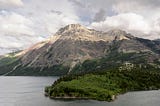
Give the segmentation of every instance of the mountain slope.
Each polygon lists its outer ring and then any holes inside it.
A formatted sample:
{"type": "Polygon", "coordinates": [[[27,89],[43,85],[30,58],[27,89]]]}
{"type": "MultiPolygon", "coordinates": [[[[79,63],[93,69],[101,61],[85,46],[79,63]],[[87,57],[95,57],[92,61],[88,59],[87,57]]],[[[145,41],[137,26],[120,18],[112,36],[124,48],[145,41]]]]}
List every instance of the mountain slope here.
{"type": "Polygon", "coordinates": [[[79,62],[81,62],[87,59],[90,59],[104,56],[109,49],[110,43],[111,42],[116,39],[127,39],[123,34],[126,33],[122,31],[114,32],[111,33],[114,35],[108,35],[112,32],[108,33],[106,33],[98,31],[88,29],[78,24],[72,24],[60,29],[54,36],[59,39],[56,39],[56,40],[52,38],[48,40],[49,41],[39,48],[39,47],[32,50],[29,50],[29,52],[25,53],[23,57],[22,56],[22,61],[24,65],[28,64],[30,66],[35,67],[40,65],[41,66],[47,66],[59,64],[64,64],[69,65],[79,62]],[[118,36],[114,33],[118,33],[120,34],[118,36]],[[32,58],[33,56],[34,58],[34,59],[32,58]]]}

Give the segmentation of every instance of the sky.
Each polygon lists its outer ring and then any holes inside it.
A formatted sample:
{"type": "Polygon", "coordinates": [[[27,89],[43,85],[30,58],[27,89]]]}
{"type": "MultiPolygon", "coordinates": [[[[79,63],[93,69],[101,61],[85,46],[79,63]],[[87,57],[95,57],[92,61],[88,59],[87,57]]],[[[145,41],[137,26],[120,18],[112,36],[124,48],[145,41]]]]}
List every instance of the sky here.
{"type": "Polygon", "coordinates": [[[111,29],[121,29],[133,34],[134,36],[150,39],[156,39],[160,38],[160,0],[0,0],[0,54],[8,53],[12,51],[24,49],[40,41],[44,40],[50,36],[53,36],[56,31],[60,28],[66,25],[71,24],[76,24],[78,23],[93,29],[104,31],[107,31],[111,29]]]}

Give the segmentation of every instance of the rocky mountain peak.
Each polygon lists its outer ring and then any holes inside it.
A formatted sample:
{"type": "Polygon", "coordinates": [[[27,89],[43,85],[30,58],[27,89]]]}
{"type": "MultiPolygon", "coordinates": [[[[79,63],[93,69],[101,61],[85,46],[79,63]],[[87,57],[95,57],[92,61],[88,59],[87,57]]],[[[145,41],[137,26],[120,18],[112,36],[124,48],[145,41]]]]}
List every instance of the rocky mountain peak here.
{"type": "Polygon", "coordinates": [[[72,29],[78,29],[83,28],[83,26],[79,24],[69,24],[71,25],[67,25],[66,27],[63,27],[69,30],[72,29]]]}
{"type": "Polygon", "coordinates": [[[68,25],[60,29],[56,34],[60,35],[64,33],[73,32],[71,33],[76,32],[87,32],[90,30],[85,27],[79,24],[71,24],[69,25],[68,25]]]}
{"type": "Polygon", "coordinates": [[[132,35],[131,35],[124,31],[119,29],[111,29],[113,30],[109,30],[107,33],[108,36],[114,36],[115,38],[115,40],[120,40],[127,39],[128,40],[132,38],[132,35]]]}

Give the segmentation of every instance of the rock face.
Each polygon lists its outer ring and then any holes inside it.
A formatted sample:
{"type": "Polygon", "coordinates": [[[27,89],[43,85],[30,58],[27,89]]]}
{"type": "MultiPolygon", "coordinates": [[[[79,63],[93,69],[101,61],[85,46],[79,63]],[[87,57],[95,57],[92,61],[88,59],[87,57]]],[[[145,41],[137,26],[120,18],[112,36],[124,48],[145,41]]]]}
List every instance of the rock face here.
{"type": "Polygon", "coordinates": [[[38,43],[27,49],[16,54],[15,57],[19,58],[19,65],[17,66],[32,68],[36,68],[36,70],[38,70],[42,71],[44,67],[52,67],[56,65],[58,65],[69,66],[71,70],[76,64],[81,63],[86,60],[88,59],[92,59],[104,57],[111,54],[118,53],[139,53],[144,55],[145,53],[147,62],[152,62],[156,60],[158,60],[160,52],[160,41],[158,40],[153,40],[153,41],[145,39],[139,38],[134,37],[133,35],[129,34],[124,31],[116,29],[108,31],[108,32],[97,31],[93,29],[89,29],[81,25],[77,24],[70,24],[72,25],[67,25],[67,26],[58,30],[57,33],[46,40],[42,42],[38,43]]]}

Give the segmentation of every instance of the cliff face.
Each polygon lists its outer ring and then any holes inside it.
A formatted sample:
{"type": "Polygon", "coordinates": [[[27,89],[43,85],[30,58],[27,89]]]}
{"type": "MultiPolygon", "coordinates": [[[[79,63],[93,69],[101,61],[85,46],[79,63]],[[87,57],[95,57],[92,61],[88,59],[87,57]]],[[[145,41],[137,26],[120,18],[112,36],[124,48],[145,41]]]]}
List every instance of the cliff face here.
{"type": "Polygon", "coordinates": [[[57,33],[46,40],[42,42],[38,43],[27,49],[16,54],[15,54],[14,58],[18,58],[18,68],[16,64],[14,67],[13,65],[11,69],[18,70],[16,69],[23,70],[21,68],[22,66],[24,71],[27,67],[31,70],[33,69],[41,71],[45,71],[46,67],[51,69],[52,70],[53,67],[59,65],[70,67],[71,70],[76,64],[77,64],[89,59],[97,59],[102,57],[109,56],[116,53],[118,56],[118,53],[133,53],[139,58],[142,54],[145,55],[145,60],[149,63],[156,61],[154,60],[159,61],[160,48],[160,44],[159,40],[155,40],[153,41],[145,39],[139,38],[134,37],[133,35],[129,34],[124,31],[116,29],[108,31],[108,32],[97,31],[93,29],[89,29],[85,27],[78,24],[70,24],[72,25],[67,25],[67,26],[58,30],[57,33]],[[23,68],[26,67],[25,69],[23,68]]]}

